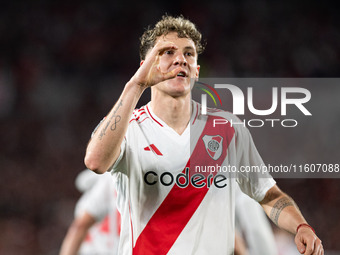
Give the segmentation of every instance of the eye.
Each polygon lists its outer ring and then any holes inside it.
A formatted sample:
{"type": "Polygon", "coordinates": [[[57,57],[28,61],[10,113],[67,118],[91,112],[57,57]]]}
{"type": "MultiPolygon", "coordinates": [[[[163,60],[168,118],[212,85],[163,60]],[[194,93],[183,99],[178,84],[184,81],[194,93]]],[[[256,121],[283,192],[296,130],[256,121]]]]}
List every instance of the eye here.
{"type": "Polygon", "coordinates": [[[189,56],[190,57],[195,55],[191,52],[187,52],[186,51],[185,56],[189,56]]]}
{"type": "Polygon", "coordinates": [[[172,50],[166,50],[164,53],[164,54],[171,55],[175,52],[172,50]]]}

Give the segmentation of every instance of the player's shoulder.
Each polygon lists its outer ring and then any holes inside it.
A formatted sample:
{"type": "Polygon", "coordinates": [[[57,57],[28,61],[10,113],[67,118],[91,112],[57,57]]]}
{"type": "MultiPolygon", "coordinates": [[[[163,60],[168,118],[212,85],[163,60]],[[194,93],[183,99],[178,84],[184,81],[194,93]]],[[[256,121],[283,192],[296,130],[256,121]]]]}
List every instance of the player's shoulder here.
{"type": "Polygon", "coordinates": [[[203,115],[209,117],[209,116],[213,117],[222,118],[230,122],[231,123],[238,123],[242,121],[237,117],[237,116],[232,113],[228,111],[216,108],[206,107],[206,111],[207,112],[203,113],[202,105],[200,103],[193,101],[195,109],[198,112],[196,113],[198,118],[202,117],[203,115]]]}
{"type": "Polygon", "coordinates": [[[205,121],[210,118],[208,117],[215,119],[213,122],[214,122],[214,126],[220,125],[224,125],[226,124],[234,130],[237,136],[240,132],[241,133],[245,134],[249,132],[248,128],[245,126],[243,121],[234,114],[231,112],[224,110],[216,108],[212,108],[208,107],[207,106],[205,114],[204,112],[203,114],[202,105],[197,102],[193,101],[195,110],[193,111],[196,111],[196,119],[199,119],[203,121],[205,121]],[[219,120],[215,120],[217,119],[221,119],[219,120]]]}
{"type": "Polygon", "coordinates": [[[147,110],[147,105],[145,105],[143,106],[135,109],[132,114],[129,121],[129,124],[134,123],[140,124],[145,121],[145,120],[149,118],[147,113],[148,109],[147,110]]]}
{"type": "Polygon", "coordinates": [[[215,108],[207,108],[207,115],[211,116],[215,116],[218,117],[223,118],[231,122],[232,121],[240,121],[240,120],[237,116],[232,113],[228,111],[215,108]]]}
{"type": "Polygon", "coordinates": [[[83,193],[84,193],[91,189],[99,179],[99,175],[95,174],[95,173],[88,169],[85,169],[79,173],[78,174],[75,180],[75,185],[78,190],[79,191],[83,193]]]}

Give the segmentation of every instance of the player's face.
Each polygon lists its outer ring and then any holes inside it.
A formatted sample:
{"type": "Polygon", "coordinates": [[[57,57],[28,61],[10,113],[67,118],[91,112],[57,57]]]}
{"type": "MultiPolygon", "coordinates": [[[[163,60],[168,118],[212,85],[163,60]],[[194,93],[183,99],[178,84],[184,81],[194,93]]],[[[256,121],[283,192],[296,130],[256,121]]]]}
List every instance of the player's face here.
{"type": "Polygon", "coordinates": [[[180,96],[187,95],[190,91],[191,86],[193,79],[198,78],[199,72],[199,65],[197,65],[197,58],[196,47],[194,43],[191,39],[187,38],[179,38],[177,34],[174,32],[158,38],[155,44],[160,41],[167,43],[174,44],[176,47],[176,49],[171,49],[167,50],[160,56],[159,61],[159,67],[161,71],[165,73],[170,71],[180,66],[181,71],[175,78],[164,81],[160,83],[152,88],[175,97],[180,96]]]}

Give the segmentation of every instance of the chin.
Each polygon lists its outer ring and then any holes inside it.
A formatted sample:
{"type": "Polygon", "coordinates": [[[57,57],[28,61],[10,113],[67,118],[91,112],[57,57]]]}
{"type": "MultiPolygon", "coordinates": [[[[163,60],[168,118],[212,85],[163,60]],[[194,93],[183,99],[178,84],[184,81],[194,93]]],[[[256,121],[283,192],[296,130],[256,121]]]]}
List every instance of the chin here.
{"type": "Polygon", "coordinates": [[[168,86],[172,88],[171,89],[179,91],[181,91],[185,92],[186,90],[190,90],[190,83],[186,80],[181,80],[179,81],[176,80],[169,82],[168,86]]]}
{"type": "Polygon", "coordinates": [[[154,88],[160,91],[173,97],[181,97],[187,95],[189,92],[190,94],[190,84],[186,81],[179,81],[173,80],[169,80],[165,83],[163,83],[155,86],[154,88]]]}
{"type": "Polygon", "coordinates": [[[170,94],[175,97],[177,97],[185,95],[189,93],[190,93],[190,85],[184,85],[186,86],[181,85],[179,86],[172,86],[170,90],[169,89],[169,94],[170,94]]]}

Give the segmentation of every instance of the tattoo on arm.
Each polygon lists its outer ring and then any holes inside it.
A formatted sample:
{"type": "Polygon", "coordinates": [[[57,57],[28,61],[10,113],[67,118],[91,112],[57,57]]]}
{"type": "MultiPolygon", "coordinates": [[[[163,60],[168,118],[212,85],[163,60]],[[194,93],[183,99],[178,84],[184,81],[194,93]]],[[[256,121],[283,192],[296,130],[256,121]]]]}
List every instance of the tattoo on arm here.
{"type": "Polygon", "coordinates": [[[278,225],[278,220],[281,213],[283,209],[289,206],[294,206],[294,204],[292,200],[287,197],[282,197],[284,198],[279,199],[274,205],[271,211],[270,215],[270,219],[277,225],[278,225]]]}
{"type": "Polygon", "coordinates": [[[123,104],[122,99],[118,104],[112,115],[108,121],[105,126],[101,131],[101,132],[99,136],[100,141],[102,138],[106,133],[107,127],[108,129],[109,125],[111,130],[112,131],[116,130],[117,124],[121,119],[121,116],[116,114],[118,110],[123,104]],[[111,124],[112,122],[114,123],[112,124],[111,124]]]}

